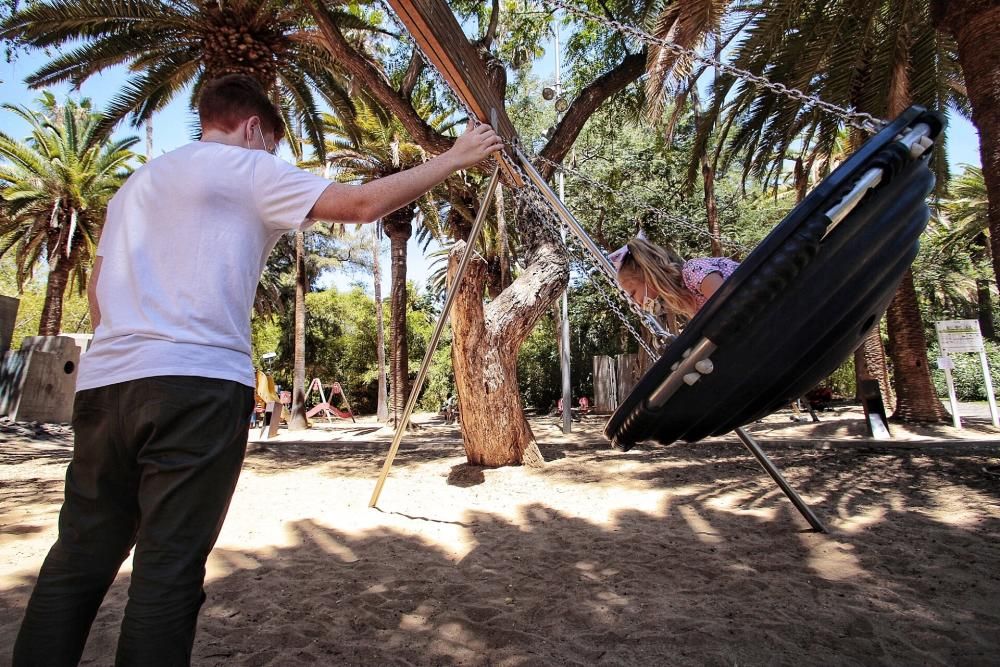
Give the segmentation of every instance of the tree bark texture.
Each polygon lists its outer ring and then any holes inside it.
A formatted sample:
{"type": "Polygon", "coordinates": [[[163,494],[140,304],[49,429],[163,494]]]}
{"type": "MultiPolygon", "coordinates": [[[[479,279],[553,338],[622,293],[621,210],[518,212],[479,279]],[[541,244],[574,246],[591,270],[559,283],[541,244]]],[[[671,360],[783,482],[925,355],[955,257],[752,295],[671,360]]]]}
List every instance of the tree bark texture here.
{"type": "Polygon", "coordinates": [[[338,66],[348,72],[360,82],[378,102],[396,116],[413,139],[426,150],[434,154],[442,153],[453,145],[454,140],[435,131],[415,110],[410,102],[408,94],[394,90],[384,75],[371,62],[352,47],[329,14],[324,4],[316,0],[305,0],[305,4],[316,22],[323,37],[322,42],[338,66]]]}
{"type": "Polygon", "coordinates": [[[388,422],[387,389],[387,381],[385,361],[384,320],[381,281],[381,245],[378,231],[373,229],[373,274],[376,317],[376,350],[378,379],[377,392],[377,404],[376,417],[379,422],[388,422]]]}
{"type": "Polygon", "coordinates": [[[895,421],[932,423],[948,421],[948,414],[937,396],[930,378],[926,342],[911,270],[907,270],[902,282],[887,311],[888,327],[890,334],[889,354],[893,364],[897,397],[896,407],[892,417],[895,421]]]}
{"type": "MultiPolygon", "coordinates": [[[[908,268],[887,311],[887,332],[889,343],[889,355],[892,362],[896,399],[896,404],[892,418],[899,421],[928,423],[941,422],[947,420],[947,414],[932,383],[928,366],[927,343],[924,333],[912,271],[908,268]]],[[[906,62],[896,63],[887,106],[890,119],[901,113],[912,103],[911,81],[906,62]]],[[[906,52],[908,56],[912,37],[905,25],[899,36],[908,44],[906,52]]]]}
{"type": "Polygon", "coordinates": [[[402,416],[409,393],[408,354],[406,317],[407,307],[406,276],[407,260],[407,244],[412,232],[409,210],[393,212],[384,222],[384,228],[390,239],[391,259],[391,290],[390,361],[392,418],[394,424],[402,416]]]}
{"type": "Polygon", "coordinates": [[[289,430],[303,430],[308,428],[305,405],[305,330],[306,314],[305,297],[307,289],[307,280],[305,262],[304,231],[295,231],[296,262],[295,317],[292,403],[290,407],[290,420],[288,424],[289,430]]]}
{"type": "MultiPolygon", "coordinates": [[[[517,356],[521,344],[567,283],[567,264],[557,240],[547,240],[537,245],[532,258],[518,278],[491,303],[485,305],[482,297],[488,274],[487,264],[477,257],[471,260],[462,284],[450,288],[458,290],[451,317],[454,333],[452,352],[462,420],[461,424],[467,458],[470,464],[494,467],[520,464],[541,465],[543,461],[523,411],[517,377],[517,356]]],[[[466,243],[458,242],[449,255],[449,283],[453,284],[466,243]]]]}
{"type": "Polygon", "coordinates": [[[990,282],[984,279],[976,279],[977,295],[978,320],[983,337],[990,340],[997,340],[996,331],[993,316],[992,296],[990,282]]]}
{"type": "Polygon", "coordinates": [[[712,257],[722,257],[724,253],[721,238],[721,230],[715,193],[715,170],[707,154],[703,154],[701,158],[704,194],[704,200],[711,245],[712,257]]]}
{"type": "Polygon", "coordinates": [[[65,291],[67,286],[72,265],[71,260],[59,253],[49,274],[46,287],[46,292],[39,324],[38,335],[43,336],[54,336],[59,334],[61,327],[62,314],[65,291]]]}
{"type": "Polygon", "coordinates": [[[882,401],[887,413],[891,413],[892,409],[895,404],[895,395],[890,381],[886,356],[879,327],[877,325],[863,341],[855,353],[855,376],[857,387],[856,392],[860,397],[861,380],[872,379],[878,381],[882,401]]]}
{"type": "Polygon", "coordinates": [[[932,4],[935,18],[945,30],[953,36],[958,45],[959,57],[972,110],[972,120],[979,132],[981,161],[988,197],[988,221],[995,279],[1000,288],[1000,45],[1000,0],[935,0],[932,4]]]}

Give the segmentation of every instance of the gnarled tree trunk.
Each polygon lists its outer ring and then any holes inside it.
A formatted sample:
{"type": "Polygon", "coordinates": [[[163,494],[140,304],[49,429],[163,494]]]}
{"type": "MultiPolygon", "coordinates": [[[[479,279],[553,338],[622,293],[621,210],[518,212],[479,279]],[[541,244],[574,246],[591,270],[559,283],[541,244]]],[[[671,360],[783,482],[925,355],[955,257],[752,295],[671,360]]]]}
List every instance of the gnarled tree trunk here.
{"type": "MultiPolygon", "coordinates": [[[[557,237],[550,235],[542,239],[540,222],[532,217],[531,224],[521,224],[526,215],[517,220],[522,250],[519,255],[526,268],[511,285],[502,291],[488,306],[483,303],[485,267],[474,265],[471,276],[462,284],[453,312],[453,357],[462,415],[462,430],[470,462],[485,465],[503,465],[541,461],[523,413],[516,377],[517,350],[531,329],[568,282],[567,264],[557,237]]],[[[319,26],[325,48],[341,66],[365,86],[367,92],[398,117],[412,138],[431,155],[451,147],[453,140],[434,131],[411,105],[405,79],[401,90],[393,89],[382,73],[353,47],[337,26],[325,5],[315,0],[304,3],[319,26]]],[[[646,56],[644,51],[624,56],[621,62],[578,93],[542,152],[543,157],[558,162],[566,155],[588,119],[603,102],[643,75],[646,56]]],[[[538,169],[547,178],[554,169],[544,163],[538,169]]],[[[450,272],[456,269],[456,247],[449,261],[450,272]]],[[[461,203],[464,192],[452,197],[453,206],[461,203]]]]}
{"type": "MultiPolygon", "coordinates": [[[[535,248],[525,269],[511,285],[489,304],[483,303],[483,294],[488,275],[488,267],[482,259],[472,258],[462,283],[458,285],[451,321],[454,332],[452,354],[459,399],[462,433],[469,464],[495,467],[520,464],[541,465],[543,461],[523,411],[517,377],[517,354],[522,343],[567,283],[567,261],[555,237],[538,240],[529,246],[535,248]]],[[[454,285],[458,265],[467,245],[459,241],[449,255],[448,284],[454,285]]],[[[535,219],[533,233],[544,234],[535,219]]]]}

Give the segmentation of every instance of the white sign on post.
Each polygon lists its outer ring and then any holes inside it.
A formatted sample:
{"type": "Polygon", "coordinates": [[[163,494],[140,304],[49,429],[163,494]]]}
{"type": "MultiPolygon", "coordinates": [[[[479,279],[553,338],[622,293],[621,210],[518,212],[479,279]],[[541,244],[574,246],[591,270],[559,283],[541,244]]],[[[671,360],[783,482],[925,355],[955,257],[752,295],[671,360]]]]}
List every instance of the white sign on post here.
{"type": "Polygon", "coordinates": [[[961,429],[961,423],[958,411],[958,403],[952,375],[954,363],[949,355],[959,353],[979,353],[991,414],[991,420],[994,426],[1000,426],[994,392],[978,320],[949,320],[936,322],[935,326],[942,356],[938,358],[938,367],[944,370],[948,389],[954,426],[961,429]]]}

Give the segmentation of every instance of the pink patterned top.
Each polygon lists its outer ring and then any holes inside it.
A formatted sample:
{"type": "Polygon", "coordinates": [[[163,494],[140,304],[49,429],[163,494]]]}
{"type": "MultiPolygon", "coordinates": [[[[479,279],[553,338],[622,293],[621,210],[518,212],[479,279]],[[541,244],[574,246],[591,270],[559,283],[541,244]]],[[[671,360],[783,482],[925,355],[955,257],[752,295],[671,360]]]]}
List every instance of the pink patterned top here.
{"type": "Polygon", "coordinates": [[[701,286],[703,281],[709,274],[717,272],[721,274],[723,280],[728,279],[740,264],[728,258],[718,257],[688,259],[683,265],[682,274],[684,285],[693,295],[699,310],[708,299],[701,293],[701,286]]]}

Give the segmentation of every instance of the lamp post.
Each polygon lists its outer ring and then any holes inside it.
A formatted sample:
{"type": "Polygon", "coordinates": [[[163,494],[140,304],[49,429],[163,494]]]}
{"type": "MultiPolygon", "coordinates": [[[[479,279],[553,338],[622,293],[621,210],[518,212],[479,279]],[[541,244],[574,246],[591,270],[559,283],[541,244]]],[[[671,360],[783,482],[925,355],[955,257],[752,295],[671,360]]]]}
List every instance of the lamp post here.
{"type": "MultiPolygon", "coordinates": [[[[568,283],[561,300],[561,331],[560,360],[562,383],[563,411],[563,433],[570,433],[572,429],[572,395],[570,365],[570,338],[568,304],[568,283]]],[[[555,31],[555,100],[554,104],[557,114],[557,124],[566,108],[566,102],[562,96],[561,77],[560,29],[557,13],[554,17],[555,31]]],[[[560,170],[557,175],[558,181],[558,192],[560,200],[565,203],[564,173],[560,170]]],[[[567,243],[564,229],[561,234],[563,244],[567,243]]]]}

